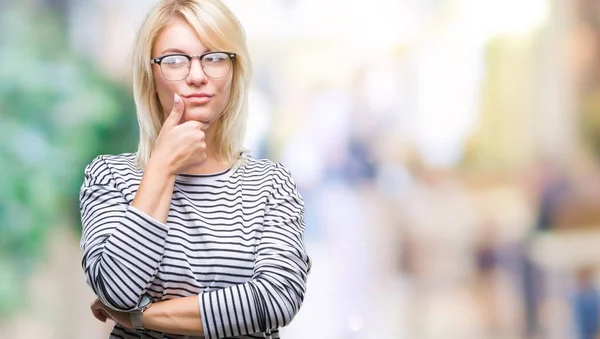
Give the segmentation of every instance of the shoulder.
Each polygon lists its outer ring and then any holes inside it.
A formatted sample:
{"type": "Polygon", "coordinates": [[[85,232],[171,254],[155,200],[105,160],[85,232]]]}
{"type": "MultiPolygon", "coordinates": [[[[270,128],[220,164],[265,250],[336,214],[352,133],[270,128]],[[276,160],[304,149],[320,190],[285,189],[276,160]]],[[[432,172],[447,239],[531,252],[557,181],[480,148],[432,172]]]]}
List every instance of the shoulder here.
{"type": "Polygon", "coordinates": [[[277,178],[286,180],[287,181],[293,181],[291,172],[287,166],[281,162],[277,162],[269,159],[258,159],[250,155],[246,154],[242,155],[243,159],[243,167],[245,168],[245,172],[249,174],[261,174],[270,176],[275,179],[277,178]]]}
{"type": "Polygon", "coordinates": [[[117,176],[123,176],[139,174],[141,173],[141,169],[137,165],[135,153],[124,153],[120,154],[114,155],[111,154],[99,155],[93,159],[90,163],[86,165],[84,172],[85,177],[85,181],[91,184],[94,183],[105,183],[117,176]]]}
{"type": "Polygon", "coordinates": [[[251,156],[244,155],[244,174],[247,180],[252,180],[260,183],[271,192],[272,195],[276,195],[285,192],[291,195],[296,196],[301,199],[296,183],[290,170],[284,163],[267,159],[257,159],[251,156]]]}

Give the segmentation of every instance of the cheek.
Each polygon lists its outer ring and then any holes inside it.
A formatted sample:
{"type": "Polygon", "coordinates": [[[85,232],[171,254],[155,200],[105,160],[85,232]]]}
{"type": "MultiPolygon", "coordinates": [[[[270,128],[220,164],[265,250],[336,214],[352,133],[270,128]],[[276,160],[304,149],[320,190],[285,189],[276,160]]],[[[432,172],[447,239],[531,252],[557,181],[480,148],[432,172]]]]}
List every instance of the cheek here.
{"type": "Polygon", "coordinates": [[[220,94],[220,99],[219,103],[222,107],[224,109],[230,99],[232,86],[232,81],[230,80],[223,84],[219,90],[220,94]]]}
{"type": "Polygon", "coordinates": [[[162,107],[165,112],[170,111],[169,105],[172,105],[174,89],[172,83],[166,82],[162,76],[158,77],[154,76],[154,81],[156,92],[162,107]]]}

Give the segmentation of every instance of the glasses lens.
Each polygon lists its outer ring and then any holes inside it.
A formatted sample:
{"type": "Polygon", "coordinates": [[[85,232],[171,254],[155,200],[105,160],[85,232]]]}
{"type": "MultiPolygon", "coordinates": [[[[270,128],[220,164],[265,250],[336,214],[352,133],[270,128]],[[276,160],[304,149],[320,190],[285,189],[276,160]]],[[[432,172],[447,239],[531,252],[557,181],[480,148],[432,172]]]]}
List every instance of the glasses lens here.
{"type": "Polygon", "coordinates": [[[189,68],[190,64],[189,60],[185,56],[175,55],[163,58],[160,65],[161,66],[161,70],[165,79],[172,81],[177,81],[186,78],[189,72],[189,68]]]}
{"type": "Polygon", "coordinates": [[[232,62],[228,53],[216,52],[205,55],[202,59],[202,65],[204,73],[208,76],[212,78],[220,78],[224,77],[228,75],[231,68],[232,62]]]}

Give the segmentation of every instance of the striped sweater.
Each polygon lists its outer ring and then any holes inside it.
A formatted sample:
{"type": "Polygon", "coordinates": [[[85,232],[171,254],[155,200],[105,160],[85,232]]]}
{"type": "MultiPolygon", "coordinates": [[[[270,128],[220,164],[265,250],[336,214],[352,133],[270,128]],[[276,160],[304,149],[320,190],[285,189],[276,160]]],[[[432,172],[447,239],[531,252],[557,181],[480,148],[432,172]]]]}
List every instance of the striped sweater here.
{"type": "MultiPolygon", "coordinates": [[[[136,166],[134,153],[98,156],[86,167],[80,197],[82,228],[81,247],[83,251],[82,267],[88,284],[105,305],[121,311],[132,311],[143,294],[147,293],[155,301],[198,295],[205,338],[279,338],[279,328],[288,324],[299,310],[305,294],[307,277],[311,265],[303,243],[304,223],[304,204],[288,169],[281,164],[242,155],[236,165],[224,172],[211,175],[178,175],[175,181],[169,214],[164,225],[131,205],[144,172],[136,166]]],[[[116,324],[110,338],[140,338],[140,334],[116,324]]],[[[187,338],[150,331],[142,334],[141,338],[187,338]]]]}

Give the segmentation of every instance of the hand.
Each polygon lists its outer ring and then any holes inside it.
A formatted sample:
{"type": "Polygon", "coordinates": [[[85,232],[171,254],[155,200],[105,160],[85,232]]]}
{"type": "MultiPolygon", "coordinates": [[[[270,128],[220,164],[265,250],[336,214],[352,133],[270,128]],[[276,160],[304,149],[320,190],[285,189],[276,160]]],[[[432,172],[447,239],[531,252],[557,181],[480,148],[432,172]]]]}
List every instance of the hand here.
{"type": "Polygon", "coordinates": [[[110,319],[118,323],[127,328],[132,329],[133,327],[131,323],[129,313],[125,312],[121,312],[113,310],[107,307],[97,298],[90,306],[92,313],[94,317],[102,322],[106,322],[107,319],[110,319]]]}
{"type": "Polygon", "coordinates": [[[96,299],[90,306],[92,313],[96,319],[100,320],[100,321],[105,323],[107,319],[112,319],[108,313],[105,310],[104,306],[99,299],[96,299]]]}
{"type": "Polygon", "coordinates": [[[165,121],[157,138],[151,160],[160,161],[162,165],[166,165],[169,174],[176,175],[184,172],[191,167],[201,164],[206,158],[205,130],[209,127],[208,123],[204,123],[196,121],[189,121],[181,123],[181,119],[185,110],[185,105],[179,96],[175,93],[173,109],[165,121]]]}

